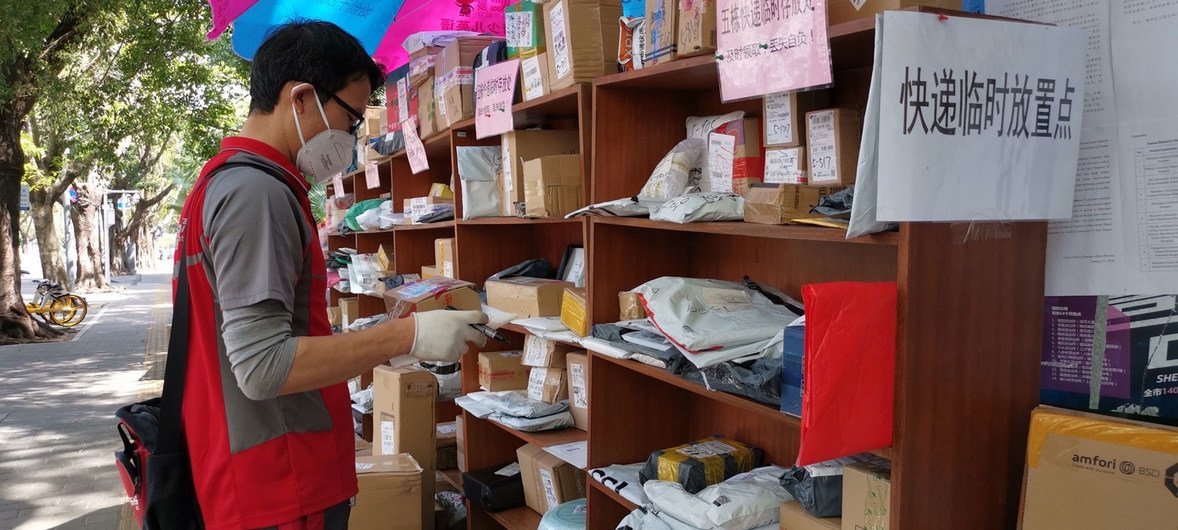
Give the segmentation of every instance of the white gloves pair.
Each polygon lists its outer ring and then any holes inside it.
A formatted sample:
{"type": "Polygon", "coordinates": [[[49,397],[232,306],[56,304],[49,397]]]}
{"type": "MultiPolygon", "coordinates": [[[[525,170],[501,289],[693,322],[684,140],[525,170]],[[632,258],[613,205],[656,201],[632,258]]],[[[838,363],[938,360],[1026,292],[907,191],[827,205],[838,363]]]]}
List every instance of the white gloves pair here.
{"type": "Polygon", "coordinates": [[[487,323],[487,318],[482,311],[435,310],[431,311],[414,313],[415,327],[415,338],[409,354],[421,360],[444,362],[457,362],[463,353],[472,348],[471,343],[477,348],[486,344],[487,337],[471,325],[487,323]]]}

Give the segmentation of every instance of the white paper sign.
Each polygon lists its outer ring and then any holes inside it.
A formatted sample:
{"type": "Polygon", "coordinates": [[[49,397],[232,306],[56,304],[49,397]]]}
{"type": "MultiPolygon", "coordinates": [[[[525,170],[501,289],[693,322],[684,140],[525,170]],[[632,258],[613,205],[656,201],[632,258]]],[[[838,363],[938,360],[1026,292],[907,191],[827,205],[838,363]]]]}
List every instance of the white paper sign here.
{"type": "MultiPolygon", "coordinates": [[[[878,147],[878,219],[886,221],[944,221],[1061,219],[1071,217],[1085,84],[1085,33],[1072,28],[957,17],[941,20],[938,15],[894,11],[885,13],[876,25],[882,36],[882,55],[874,70],[881,72],[878,147]]],[[[812,183],[819,183],[820,152],[811,145],[812,183]]]]}
{"type": "Polygon", "coordinates": [[[367,189],[374,189],[380,187],[380,180],[378,166],[377,162],[370,161],[365,164],[365,177],[367,189]]]}
{"type": "Polygon", "coordinates": [[[764,182],[769,183],[800,184],[806,184],[805,169],[801,163],[802,159],[801,154],[804,147],[796,147],[794,148],[778,148],[766,150],[765,175],[764,182]]]}
{"type": "Polygon", "coordinates": [[[759,96],[769,93],[828,85],[832,83],[831,57],[827,28],[827,0],[811,0],[773,4],[738,0],[716,0],[716,21],[717,49],[716,56],[722,100],[730,101],[759,96]]]}
{"type": "Polygon", "coordinates": [[[406,154],[409,160],[412,174],[417,174],[429,169],[428,159],[425,152],[425,148],[417,133],[417,122],[416,118],[412,118],[402,122],[402,129],[404,133],[406,154]]]}
{"type": "Polygon", "coordinates": [[[708,164],[710,192],[731,193],[733,189],[733,169],[735,142],[735,136],[716,133],[710,133],[708,137],[708,164]]]}
{"type": "Polygon", "coordinates": [[[506,36],[507,46],[513,48],[523,48],[530,47],[534,44],[533,29],[533,23],[534,17],[532,11],[525,11],[521,12],[504,12],[506,25],[506,36]]]}
{"type": "Polygon", "coordinates": [[[571,53],[568,35],[566,29],[565,10],[563,0],[557,2],[551,10],[550,29],[554,48],[548,52],[553,53],[555,69],[554,80],[563,78],[571,73],[571,53]]]}
{"type": "Polygon", "coordinates": [[[409,111],[408,107],[409,103],[407,84],[407,80],[403,78],[397,81],[397,95],[398,101],[399,121],[403,122],[409,119],[409,111]]]}
{"type": "Polygon", "coordinates": [[[765,114],[766,144],[773,145],[786,145],[794,142],[794,136],[792,114],[793,110],[790,93],[786,92],[765,95],[765,114]]]}
{"type": "Polygon", "coordinates": [[[525,100],[531,100],[543,96],[543,76],[540,64],[539,57],[534,56],[521,61],[522,66],[524,97],[525,100]]]}

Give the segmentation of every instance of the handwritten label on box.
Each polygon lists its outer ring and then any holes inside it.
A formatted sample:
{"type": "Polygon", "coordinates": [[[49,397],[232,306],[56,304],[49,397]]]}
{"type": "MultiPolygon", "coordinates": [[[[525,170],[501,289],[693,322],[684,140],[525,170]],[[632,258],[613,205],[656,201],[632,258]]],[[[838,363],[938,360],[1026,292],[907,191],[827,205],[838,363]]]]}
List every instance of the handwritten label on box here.
{"type": "Polygon", "coordinates": [[[406,153],[408,157],[412,173],[417,174],[429,169],[428,159],[426,154],[424,145],[418,135],[417,130],[417,119],[414,117],[402,122],[402,129],[404,133],[406,153]]]}

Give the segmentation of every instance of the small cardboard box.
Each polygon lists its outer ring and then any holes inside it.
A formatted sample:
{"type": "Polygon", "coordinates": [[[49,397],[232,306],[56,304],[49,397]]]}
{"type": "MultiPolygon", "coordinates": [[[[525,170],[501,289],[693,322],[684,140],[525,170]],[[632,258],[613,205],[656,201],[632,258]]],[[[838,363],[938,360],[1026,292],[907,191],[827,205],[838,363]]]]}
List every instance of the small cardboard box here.
{"type": "Polygon", "coordinates": [[[338,326],[342,325],[342,311],[340,307],[328,307],[329,324],[333,326],[338,326]]]}
{"type": "Polygon", "coordinates": [[[367,106],[364,115],[366,136],[373,137],[383,136],[387,109],[382,106],[367,106]]]}
{"type": "Polygon", "coordinates": [[[550,93],[550,79],[547,52],[521,60],[521,75],[524,101],[529,101],[541,97],[550,93]]]}
{"type": "Polygon", "coordinates": [[[1158,529],[1174,527],[1178,517],[1178,429],[1157,425],[1041,406],[1032,413],[1028,443],[1021,528],[1025,530],[1090,530],[1123,528],[1158,529]]]}
{"type": "Polygon", "coordinates": [[[468,469],[464,450],[465,444],[465,427],[463,418],[460,413],[455,419],[455,426],[457,445],[457,466],[460,471],[465,473],[468,469]]]}
{"type": "Polygon", "coordinates": [[[439,125],[436,110],[435,83],[435,78],[431,75],[417,88],[418,98],[418,111],[419,137],[425,138],[434,134],[439,130],[444,128],[439,125]]]}
{"type": "MultiPolygon", "coordinates": [[[[355,462],[359,491],[350,512],[348,527],[352,530],[388,529],[395,530],[407,530],[422,528],[423,468],[408,454],[397,455],[357,457],[355,462]]],[[[434,513],[428,513],[431,522],[434,513]]]]}
{"type": "Polygon", "coordinates": [[[528,388],[530,368],[523,365],[521,352],[515,351],[504,351],[500,352],[481,352],[478,357],[478,374],[480,387],[486,391],[524,390],[528,388]]]}
{"type": "MultiPolygon", "coordinates": [[[[407,367],[397,368],[382,365],[375,368],[373,372],[374,444],[373,455],[393,455],[399,453],[408,453],[420,465],[422,470],[431,475],[435,467],[436,443],[435,403],[437,396],[437,380],[432,373],[407,367]]],[[[421,528],[432,528],[433,522],[432,508],[434,484],[432,480],[422,480],[419,498],[421,516],[419,522],[421,528]]]]}
{"type": "Polygon", "coordinates": [[[862,124],[862,118],[860,112],[847,108],[837,108],[810,112],[806,114],[808,155],[809,169],[808,174],[809,184],[824,186],[848,186],[854,184],[857,170],[862,124]]]}
{"type": "Polygon", "coordinates": [[[562,299],[561,322],[567,326],[573,332],[582,337],[589,335],[589,328],[587,318],[587,296],[586,289],[571,288],[566,290],[562,299]]]}
{"type": "Polygon", "coordinates": [[[580,163],[580,155],[553,155],[526,161],[524,165],[524,198],[527,218],[560,218],[582,207],[582,179],[580,163]]]}
{"type": "Polygon", "coordinates": [[[341,322],[344,327],[348,326],[355,320],[360,318],[358,305],[359,301],[358,297],[351,297],[349,298],[341,298],[339,301],[339,307],[341,314],[341,322]]]}
{"type": "Polygon", "coordinates": [[[620,320],[639,320],[647,318],[646,312],[639,298],[639,294],[631,291],[623,291],[619,293],[619,316],[620,320]]]}
{"type": "Polygon", "coordinates": [[[504,11],[508,59],[520,58],[525,59],[534,58],[545,51],[545,28],[542,4],[533,2],[529,0],[524,0],[505,6],[504,11]]]}
{"type": "Polygon", "coordinates": [[[559,342],[550,340],[534,335],[528,335],[525,340],[525,344],[522,365],[533,367],[554,367],[563,368],[565,364],[565,355],[574,348],[559,342]]]}
{"type": "Polygon", "coordinates": [[[828,26],[863,18],[870,18],[886,10],[899,10],[916,6],[927,6],[958,11],[962,10],[962,0],[829,0],[827,4],[828,16],[828,26]]]}
{"type": "Polygon", "coordinates": [[[890,520],[890,469],[881,462],[859,462],[844,466],[841,526],[843,530],[889,530],[890,520]]]}
{"type": "Polygon", "coordinates": [[[517,450],[524,489],[525,502],[529,501],[528,506],[539,513],[545,513],[565,502],[584,497],[585,487],[583,474],[577,468],[539,447],[529,444],[517,450]],[[532,490],[530,496],[528,490],[532,490]]]}
{"type": "Polygon", "coordinates": [[[745,195],[745,203],[744,218],[746,222],[765,224],[786,224],[789,220],[796,219],[822,217],[822,215],[809,213],[818,204],[821,198],[839,190],[839,188],[830,188],[783,184],[759,184],[751,188],[745,195]]]}
{"type": "Polygon", "coordinates": [[[410,214],[414,214],[426,212],[430,210],[433,205],[454,205],[454,198],[444,198],[430,195],[432,196],[407,198],[403,200],[403,213],[410,214]]]}
{"type": "Polygon", "coordinates": [[[436,277],[406,284],[383,294],[387,312],[396,319],[413,312],[434,310],[452,307],[461,310],[481,310],[481,303],[478,294],[471,283],[449,278],[436,277]]]}
{"type": "Polygon", "coordinates": [[[452,469],[457,467],[457,435],[455,422],[450,422],[438,423],[436,426],[436,449],[435,465],[437,470],[445,470],[452,469]]]}
{"type": "Polygon", "coordinates": [[[446,129],[465,119],[473,117],[473,87],[474,83],[473,66],[474,58],[492,43],[503,38],[484,36],[462,36],[447,44],[438,56],[435,68],[438,125],[439,129],[446,129]]]}
{"type": "Polygon", "coordinates": [[[803,145],[797,147],[771,148],[766,149],[765,174],[764,182],[775,184],[808,184],[807,172],[806,149],[803,145]]]}
{"type": "Polygon", "coordinates": [[[423,266],[421,271],[421,275],[422,279],[430,279],[442,277],[442,275],[439,268],[435,266],[423,266]]]}
{"type": "Polygon", "coordinates": [[[515,314],[520,318],[559,316],[563,292],[572,283],[558,280],[534,278],[512,278],[504,280],[486,281],[487,304],[494,308],[515,314]]]}
{"type": "Polygon", "coordinates": [[[716,0],[678,0],[678,30],[676,52],[679,58],[710,54],[716,51],[717,47],[716,18],[716,0]]]}
{"type": "Polygon", "coordinates": [[[576,428],[587,431],[589,427],[588,420],[589,398],[588,385],[588,356],[585,351],[567,353],[566,358],[569,405],[570,411],[574,418],[576,428]]]}
{"type": "Polygon", "coordinates": [[[380,270],[378,271],[388,275],[395,274],[395,256],[390,247],[388,249],[382,244],[378,246],[375,258],[376,263],[380,270]]]}
{"type": "Polygon", "coordinates": [[[440,269],[441,275],[450,278],[454,278],[455,246],[455,238],[441,238],[435,240],[435,266],[440,269]]]}
{"type": "Polygon", "coordinates": [[[555,403],[567,398],[567,384],[565,368],[531,368],[529,375],[528,388],[528,398],[547,403],[555,403]]]}
{"type": "Polygon", "coordinates": [[[677,15],[678,11],[677,0],[645,0],[645,41],[646,47],[643,58],[643,67],[669,62],[677,58],[676,49],[678,38],[678,28],[677,15]]]}
{"type": "Polygon", "coordinates": [[[551,90],[556,91],[615,71],[619,28],[616,21],[622,16],[622,8],[619,0],[551,0],[544,4],[545,38],[551,76],[551,90]]]}
{"type": "Polygon", "coordinates": [[[408,64],[408,73],[409,83],[416,87],[421,85],[431,78],[436,78],[436,68],[437,56],[441,53],[444,48],[443,46],[427,46],[410,54],[410,60],[408,64]]]}
{"type": "Polygon", "coordinates": [[[797,501],[791,501],[782,504],[780,510],[780,530],[840,530],[843,526],[839,517],[819,518],[809,514],[797,501]]]}
{"type": "Polygon", "coordinates": [[[809,112],[822,109],[828,105],[829,97],[827,91],[808,91],[802,92],[775,93],[766,95],[763,100],[764,142],[765,147],[795,147],[804,145],[806,141],[806,116],[809,112]]]}
{"type": "Polygon", "coordinates": [[[501,202],[504,216],[515,216],[514,203],[524,202],[524,174],[523,167],[524,161],[551,155],[574,154],[579,152],[580,144],[580,135],[578,131],[560,130],[527,130],[523,131],[513,131],[503,134],[501,142],[503,166],[503,175],[502,186],[506,200],[501,202]]]}

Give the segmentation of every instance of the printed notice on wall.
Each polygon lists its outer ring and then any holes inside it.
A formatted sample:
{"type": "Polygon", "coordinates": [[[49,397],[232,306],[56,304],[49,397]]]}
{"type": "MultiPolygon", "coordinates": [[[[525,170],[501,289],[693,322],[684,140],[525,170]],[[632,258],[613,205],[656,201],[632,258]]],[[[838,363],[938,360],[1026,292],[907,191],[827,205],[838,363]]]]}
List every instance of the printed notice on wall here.
{"type": "Polygon", "coordinates": [[[729,101],[760,96],[768,93],[797,90],[832,84],[831,56],[827,31],[826,0],[812,0],[804,2],[782,2],[779,9],[762,9],[762,3],[756,0],[717,0],[717,45],[716,57],[720,78],[722,100],[729,101]]]}

